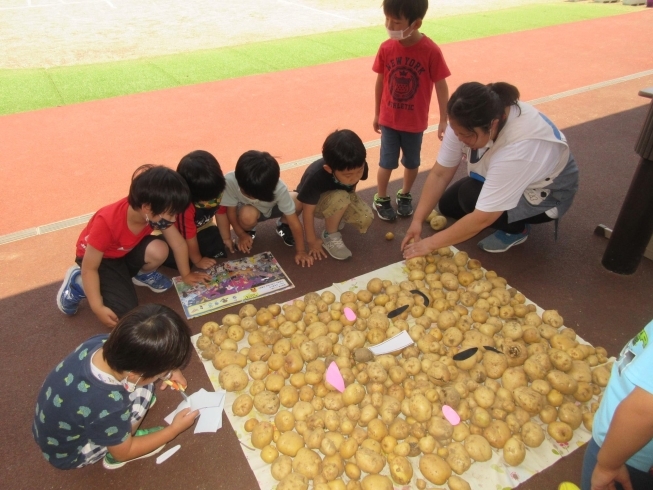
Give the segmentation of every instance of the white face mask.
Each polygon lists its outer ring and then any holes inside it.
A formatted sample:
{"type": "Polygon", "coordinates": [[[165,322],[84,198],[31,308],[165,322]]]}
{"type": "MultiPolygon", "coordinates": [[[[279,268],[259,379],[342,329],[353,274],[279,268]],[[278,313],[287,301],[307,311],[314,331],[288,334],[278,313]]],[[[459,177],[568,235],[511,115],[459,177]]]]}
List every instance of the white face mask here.
{"type": "Polygon", "coordinates": [[[139,376],[136,382],[132,382],[128,381],[128,377],[127,376],[122,380],[120,382],[123,387],[127,392],[132,393],[136,390],[137,386],[137,383],[141,380],[142,376],[143,375],[139,376]]]}
{"type": "Polygon", "coordinates": [[[399,41],[402,40],[406,39],[408,37],[412,34],[412,30],[409,34],[405,35],[404,33],[409,30],[412,29],[411,25],[404,30],[399,30],[397,31],[386,28],[388,35],[390,39],[399,41]]]}

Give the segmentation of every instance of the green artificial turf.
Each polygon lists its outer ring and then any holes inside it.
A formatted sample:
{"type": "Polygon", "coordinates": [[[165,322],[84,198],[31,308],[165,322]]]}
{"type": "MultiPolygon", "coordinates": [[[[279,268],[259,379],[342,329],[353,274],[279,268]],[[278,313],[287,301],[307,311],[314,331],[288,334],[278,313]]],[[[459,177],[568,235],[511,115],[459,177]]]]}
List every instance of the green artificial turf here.
{"type": "MultiPolygon", "coordinates": [[[[379,45],[387,36],[382,24],[376,27],[363,28],[255,43],[229,47],[117,62],[38,69],[0,70],[0,115],[9,114],[136,93],[290,69],[374,55],[379,45]]],[[[632,12],[639,7],[588,2],[529,5],[502,10],[431,19],[426,18],[421,30],[437,42],[441,44],[632,12]]]]}

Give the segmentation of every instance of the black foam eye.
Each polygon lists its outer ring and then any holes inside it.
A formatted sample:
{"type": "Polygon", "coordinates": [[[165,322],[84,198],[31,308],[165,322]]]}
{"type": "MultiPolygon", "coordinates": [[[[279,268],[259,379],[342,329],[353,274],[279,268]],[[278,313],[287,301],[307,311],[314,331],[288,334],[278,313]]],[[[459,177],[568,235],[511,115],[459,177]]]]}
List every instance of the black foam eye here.
{"type": "Polygon", "coordinates": [[[429,300],[427,296],[422,292],[418,290],[411,290],[410,293],[417,294],[421,296],[424,300],[424,304],[426,308],[427,307],[429,306],[429,300]]]}
{"type": "Polygon", "coordinates": [[[400,315],[405,312],[408,308],[408,305],[404,305],[388,313],[387,316],[390,319],[400,315]]]}
{"type": "Polygon", "coordinates": [[[471,357],[477,353],[478,349],[478,347],[474,347],[467,349],[458,353],[453,356],[453,360],[458,361],[462,361],[467,359],[471,357]]]}
{"type": "Polygon", "coordinates": [[[483,345],[484,349],[489,350],[500,354],[504,354],[501,351],[491,346],[484,346],[483,345]]]}

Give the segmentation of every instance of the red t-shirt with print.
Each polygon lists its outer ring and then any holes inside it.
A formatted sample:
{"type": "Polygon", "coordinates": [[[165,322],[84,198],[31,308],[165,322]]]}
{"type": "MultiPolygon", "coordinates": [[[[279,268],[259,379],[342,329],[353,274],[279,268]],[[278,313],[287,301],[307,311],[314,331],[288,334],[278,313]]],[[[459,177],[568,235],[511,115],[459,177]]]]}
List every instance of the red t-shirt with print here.
{"type": "Polygon", "coordinates": [[[399,41],[389,39],[381,44],[373,65],[373,71],[384,76],[379,119],[379,124],[396,130],[416,133],[424,131],[428,126],[428,114],[434,83],[451,75],[439,47],[427,36],[423,35],[416,44],[405,48],[399,41]]]}
{"type": "Polygon", "coordinates": [[[138,234],[134,234],[129,228],[127,222],[127,215],[129,204],[126,197],[117,202],[104,207],[95,213],[79,236],[76,247],[76,255],[79,259],[84,256],[87,244],[103,253],[103,257],[112,259],[123,257],[128,253],[144,238],[152,233],[152,228],[147,224],[138,234]]]}
{"type": "Polygon", "coordinates": [[[178,216],[175,225],[186,240],[191,239],[197,235],[197,229],[213,219],[216,214],[226,214],[226,207],[222,206],[218,206],[210,208],[197,208],[194,203],[191,202],[184,212],[178,216]]]}

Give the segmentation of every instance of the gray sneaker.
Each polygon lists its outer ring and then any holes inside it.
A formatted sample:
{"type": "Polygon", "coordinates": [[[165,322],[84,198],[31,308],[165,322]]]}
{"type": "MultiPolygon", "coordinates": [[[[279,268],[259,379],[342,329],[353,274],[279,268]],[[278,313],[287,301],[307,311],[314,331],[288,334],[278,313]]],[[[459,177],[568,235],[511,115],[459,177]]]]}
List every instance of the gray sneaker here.
{"type": "Polygon", "coordinates": [[[339,232],[327,234],[324,230],[322,236],[323,243],[322,246],[334,259],[341,260],[345,260],[351,257],[352,255],[351,251],[346,247],[342,239],[341,233],[339,232]]]}

